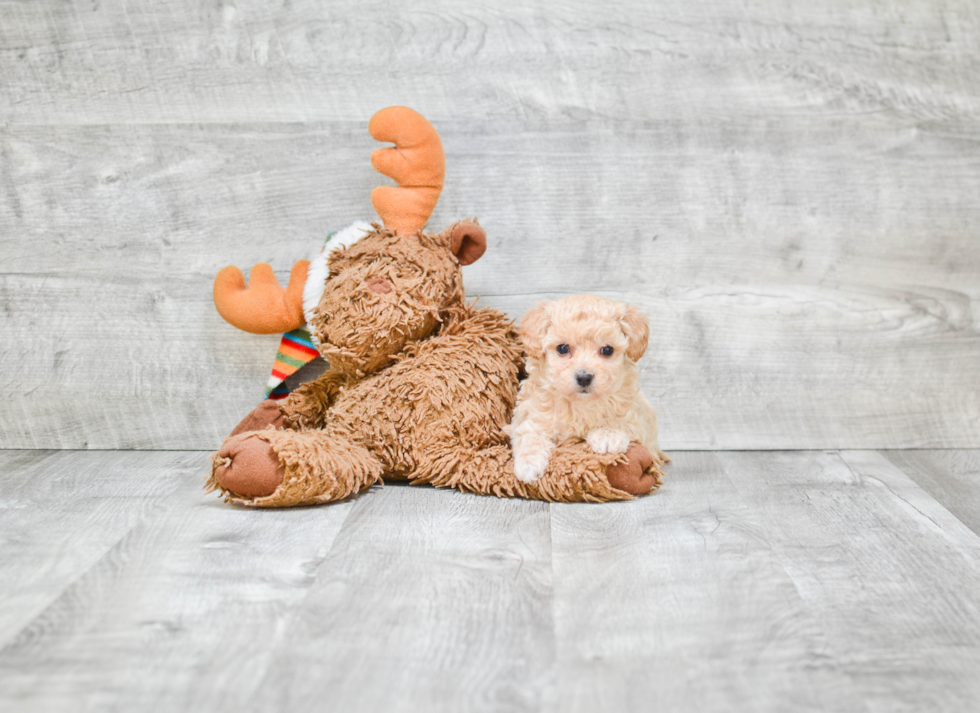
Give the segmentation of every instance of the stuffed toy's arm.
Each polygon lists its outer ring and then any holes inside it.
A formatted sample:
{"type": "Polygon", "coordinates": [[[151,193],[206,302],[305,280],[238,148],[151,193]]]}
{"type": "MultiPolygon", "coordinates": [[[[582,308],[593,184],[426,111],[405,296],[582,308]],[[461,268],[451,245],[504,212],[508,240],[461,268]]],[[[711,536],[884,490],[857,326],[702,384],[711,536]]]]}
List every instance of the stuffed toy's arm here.
{"type": "Polygon", "coordinates": [[[301,385],[278,405],[290,428],[297,430],[322,428],[325,424],[328,411],[342,388],[349,383],[350,377],[332,369],[323,373],[316,379],[301,385]]]}

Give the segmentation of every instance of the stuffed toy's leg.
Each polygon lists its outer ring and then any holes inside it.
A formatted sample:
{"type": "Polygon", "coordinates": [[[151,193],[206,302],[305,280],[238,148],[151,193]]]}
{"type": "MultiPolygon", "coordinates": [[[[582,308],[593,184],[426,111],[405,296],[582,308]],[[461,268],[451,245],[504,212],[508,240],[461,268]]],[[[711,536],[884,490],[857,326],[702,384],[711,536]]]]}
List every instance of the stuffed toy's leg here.
{"type": "Polygon", "coordinates": [[[609,464],[606,469],[606,476],[610,484],[614,487],[634,495],[642,495],[660,488],[663,472],[663,466],[672,460],[660,451],[655,455],[638,443],[633,443],[624,455],[625,459],[609,464]]]}
{"type": "Polygon", "coordinates": [[[413,482],[426,482],[439,487],[453,487],[468,492],[505,497],[516,497],[559,502],[596,502],[623,500],[655,490],[660,486],[665,455],[659,452],[656,457],[641,445],[634,443],[625,454],[596,454],[584,441],[566,441],[557,447],[543,476],[536,483],[528,484],[518,480],[514,474],[512,452],[507,445],[499,445],[480,450],[448,449],[427,454],[418,464],[419,475],[412,477],[413,482]]]}
{"type": "MultiPolygon", "coordinates": [[[[221,490],[227,501],[256,507],[275,507],[321,503],[342,499],[379,481],[382,473],[381,465],[367,450],[331,437],[320,431],[266,431],[229,437],[213,459],[212,473],[208,485],[209,490],[221,490]]],[[[509,447],[502,445],[476,451],[450,449],[432,454],[419,466],[423,474],[412,480],[481,494],[558,501],[592,501],[624,500],[659,488],[663,464],[670,461],[661,453],[656,457],[640,445],[634,443],[625,454],[595,454],[583,442],[562,444],[556,451],[544,476],[535,484],[525,484],[514,477],[512,456],[509,447]]]]}
{"type": "Polygon", "coordinates": [[[272,399],[265,399],[254,409],[231,431],[230,436],[234,436],[244,432],[262,430],[271,425],[278,429],[286,428],[285,419],[279,407],[279,403],[272,399]]]}
{"type": "Polygon", "coordinates": [[[318,428],[325,424],[327,411],[346,381],[344,376],[335,372],[327,371],[315,380],[303,384],[284,400],[265,399],[254,409],[231,431],[230,435],[234,436],[244,432],[264,430],[271,425],[277,429],[292,428],[296,430],[318,428]]]}
{"type": "Polygon", "coordinates": [[[382,464],[366,449],[347,440],[342,434],[320,430],[297,431],[267,429],[230,436],[212,458],[212,471],[206,490],[220,490],[228,502],[261,507],[276,507],[337,501],[362,490],[381,480],[382,464]]]}

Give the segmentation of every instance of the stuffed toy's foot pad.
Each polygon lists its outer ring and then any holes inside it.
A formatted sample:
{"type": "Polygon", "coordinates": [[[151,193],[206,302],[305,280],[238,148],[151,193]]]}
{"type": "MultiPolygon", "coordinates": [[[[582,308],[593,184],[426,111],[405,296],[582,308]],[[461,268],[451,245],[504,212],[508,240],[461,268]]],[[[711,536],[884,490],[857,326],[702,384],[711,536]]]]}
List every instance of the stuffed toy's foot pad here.
{"type": "Polygon", "coordinates": [[[612,464],[607,467],[606,474],[608,481],[613,487],[635,495],[646,494],[660,485],[659,468],[651,468],[655,460],[650,451],[641,445],[633,443],[626,452],[626,461],[619,464],[612,464]]]}
{"type": "Polygon", "coordinates": [[[277,429],[285,428],[284,418],[277,401],[270,399],[265,399],[242,420],[232,431],[230,436],[249,431],[263,430],[272,424],[277,429]]]}
{"type": "Polygon", "coordinates": [[[237,495],[252,497],[265,497],[275,492],[284,479],[284,472],[270,443],[252,434],[245,434],[228,437],[218,452],[219,463],[214,472],[214,479],[221,488],[237,495]]]}

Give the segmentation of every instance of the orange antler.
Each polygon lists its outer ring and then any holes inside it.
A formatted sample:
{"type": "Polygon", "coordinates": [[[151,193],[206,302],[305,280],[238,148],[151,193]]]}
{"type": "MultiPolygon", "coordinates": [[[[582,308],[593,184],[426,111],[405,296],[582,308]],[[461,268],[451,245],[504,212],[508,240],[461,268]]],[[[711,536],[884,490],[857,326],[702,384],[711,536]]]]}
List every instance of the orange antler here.
{"type": "Polygon", "coordinates": [[[299,327],[305,322],[302,302],[309,261],[300,259],[292,268],[288,285],[285,290],[280,286],[270,265],[266,263],[257,264],[251,269],[248,288],[240,268],[229,266],[222,269],[215,278],[213,291],[214,303],[219,313],[227,322],[247,332],[258,334],[270,334],[290,331],[299,327]]]}
{"type": "Polygon", "coordinates": [[[445,166],[445,155],[439,135],[429,121],[417,112],[406,107],[392,106],[377,112],[369,121],[369,133],[378,141],[392,142],[396,146],[375,150],[370,159],[375,170],[397,181],[400,187],[380,186],[374,189],[371,195],[373,205],[386,226],[402,236],[418,232],[424,227],[436,205],[443,186],[445,166]]]}

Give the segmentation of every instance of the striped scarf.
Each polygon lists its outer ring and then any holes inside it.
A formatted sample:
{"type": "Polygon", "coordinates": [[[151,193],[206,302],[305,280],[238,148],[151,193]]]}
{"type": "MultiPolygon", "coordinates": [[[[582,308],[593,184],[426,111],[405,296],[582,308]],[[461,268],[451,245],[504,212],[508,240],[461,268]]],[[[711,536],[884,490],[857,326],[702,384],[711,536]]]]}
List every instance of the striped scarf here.
{"type": "MultiPolygon", "coordinates": [[[[314,359],[320,354],[313,343],[310,331],[304,326],[283,334],[273,367],[265,389],[265,399],[280,400],[286,398],[290,392],[285,380],[314,359]]],[[[332,239],[337,235],[337,231],[333,231],[328,234],[320,251],[321,255],[325,252],[332,239]]]]}
{"type": "Polygon", "coordinates": [[[288,396],[289,392],[285,380],[319,355],[312,342],[310,333],[305,326],[283,334],[273,367],[265,391],[265,398],[280,400],[288,396]]]}

